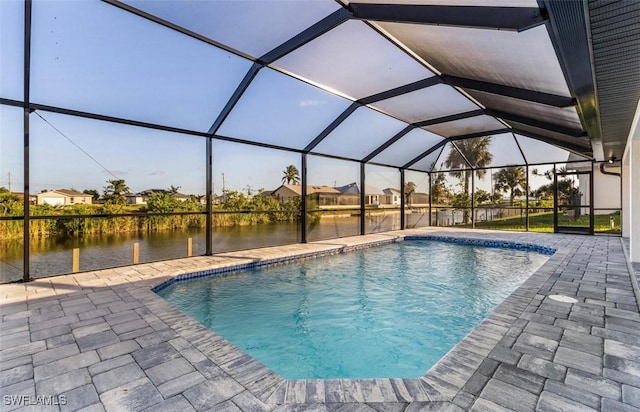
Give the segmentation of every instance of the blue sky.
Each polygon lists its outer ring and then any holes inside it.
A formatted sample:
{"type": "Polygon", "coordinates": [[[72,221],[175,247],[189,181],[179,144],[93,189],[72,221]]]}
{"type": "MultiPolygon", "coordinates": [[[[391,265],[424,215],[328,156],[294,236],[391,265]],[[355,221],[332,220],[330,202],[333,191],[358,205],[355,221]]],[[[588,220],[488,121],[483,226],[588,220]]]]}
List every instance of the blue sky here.
{"type": "MultiPolygon", "coordinates": [[[[102,2],[57,1],[38,0],[33,3],[31,94],[32,102],[206,132],[251,65],[251,61],[163,27],[102,2]]],[[[100,191],[113,176],[125,179],[133,191],[180,185],[183,193],[203,194],[205,190],[205,142],[202,138],[42,112],[31,115],[31,192],[58,188],[95,189],[100,191]]],[[[349,105],[350,101],[268,68],[263,68],[219,131],[221,135],[302,149],[349,105]]],[[[192,3],[195,8],[175,9],[175,3],[161,2],[142,3],[152,11],[172,18],[251,55],[258,56],[338,8],[333,0],[304,2],[274,1],[192,3]]],[[[283,169],[291,163],[300,169],[300,154],[219,141],[214,142],[214,191],[221,193],[223,172],[227,190],[274,189],[280,184],[283,169]]],[[[318,147],[326,153],[360,156],[384,142],[403,127],[403,123],[369,109],[361,108],[318,147]]],[[[0,0],[0,97],[22,100],[22,42],[23,2],[16,0],[0,0]]],[[[22,184],[22,110],[2,105],[0,109],[0,185],[7,186],[10,172],[14,191],[22,184]]],[[[309,184],[343,185],[359,180],[359,164],[318,157],[309,157],[309,184]]],[[[325,36],[286,57],[280,64],[317,77],[333,67],[325,62],[310,65],[304,61],[316,50],[326,54],[334,39],[325,36]]],[[[399,173],[393,169],[369,166],[367,170],[368,185],[378,188],[399,187],[399,173]]],[[[382,83],[394,85],[404,72],[412,81],[422,77],[414,60],[406,64],[385,57],[391,66],[382,83]]],[[[352,94],[356,94],[369,85],[360,79],[342,76],[350,57],[336,56],[338,67],[335,85],[354,84],[352,94]]],[[[515,146],[512,138],[509,145],[495,144],[496,157],[509,161],[515,146]]],[[[360,29],[352,23],[343,29],[351,43],[360,29]]],[[[378,61],[367,56],[369,47],[359,48],[367,51],[358,61],[372,66],[378,61]]],[[[361,35],[361,42],[378,42],[378,36],[361,35]]],[[[426,141],[434,141],[433,134],[420,130],[426,141]]],[[[424,174],[412,179],[425,182],[424,174]]],[[[384,49],[385,56],[398,52],[384,49]]],[[[424,68],[424,78],[433,75],[424,68]]]]}

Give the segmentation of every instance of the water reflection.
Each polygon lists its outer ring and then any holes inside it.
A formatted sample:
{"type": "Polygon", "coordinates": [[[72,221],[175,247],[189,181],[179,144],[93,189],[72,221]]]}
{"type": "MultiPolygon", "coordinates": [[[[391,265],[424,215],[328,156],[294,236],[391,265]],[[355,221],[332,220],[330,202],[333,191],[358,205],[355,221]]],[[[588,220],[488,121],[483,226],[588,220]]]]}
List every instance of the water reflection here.
{"type": "MultiPolygon", "coordinates": [[[[193,244],[193,255],[203,255],[206,249],[205,229],[191,229],[187,230],[148,232],[131,232],[112,234],[94,234],[81,237],[57,237],[35,238],[30,241],[30,268],[32,277],[41,277],[69,273],[72,269],[72,249],[80,247],[80,271],[86,271],[133,264],[133,243],[139,243],[140,263],[184,257],[187,256],[187,239],[191,237],[193,244]]],[[[214,228],[213,237],[214,253],[224,252],[296,243],[300,241],[300,232],[299,223],[284,223],[280,222],[251,225],[214,228]]],[[[308,226],[308,240],[312,241],[359,235],[359,216],[346,214],[338,216],[325,217],[308,226]]],[[[0,240],[0,283],[22,280],[22,240],[0,240]]],[[[400,215],[397,210],[378,215],[367,215],[365,221],[368,233],[381,232],[400,229],[400,215]]],[[[428,213],[407,213],[406,224],[408,228],[428,225],[428,213]]]]}

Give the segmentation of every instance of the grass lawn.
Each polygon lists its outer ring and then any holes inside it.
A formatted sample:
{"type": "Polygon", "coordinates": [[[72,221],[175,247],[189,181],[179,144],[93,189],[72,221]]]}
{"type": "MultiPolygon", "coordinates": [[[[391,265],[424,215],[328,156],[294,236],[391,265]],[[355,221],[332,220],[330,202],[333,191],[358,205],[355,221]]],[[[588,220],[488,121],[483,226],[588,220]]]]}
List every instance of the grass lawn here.
{"type": "MultiPolygon", "coordinates": [[[[509,218],[495,219],[493,221],[479,222],[476,223],[476,228],[520,231],[525,230],[525,219],[518,216],[509,218]]],[[[620,214],[607,215],[594,215],[594,233],[605,233],[620,234],[620,214]],[[610,217],[614,217],[614,228],[611,230],[610,221],[610,217]]],[[[529,227],[530,231],[539,232],[553,232],[553,212],[544,212],[546,213],[530,214],[529,219],[529,227]]],[[[589,223],[589,216],[582,216],[575,220],[569,217],[565,217],[559,221],[562,226],[571,226],[586,227],[589,223]]],[[[463,225],[469,227],[472,225],[463,225]]]]}

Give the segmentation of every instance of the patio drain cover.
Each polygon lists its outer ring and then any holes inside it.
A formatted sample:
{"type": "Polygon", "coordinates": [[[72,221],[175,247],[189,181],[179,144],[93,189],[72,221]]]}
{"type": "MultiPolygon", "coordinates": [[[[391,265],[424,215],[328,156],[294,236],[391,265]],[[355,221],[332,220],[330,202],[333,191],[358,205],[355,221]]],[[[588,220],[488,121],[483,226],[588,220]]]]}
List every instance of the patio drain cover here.
{"type": "Polygon", "coordinates": [[[578,302],[577,299],[570,297],[562,295],[550,295],[549,298],[555,301],[561,302],[564,303],[576,303],[578,302]]]}

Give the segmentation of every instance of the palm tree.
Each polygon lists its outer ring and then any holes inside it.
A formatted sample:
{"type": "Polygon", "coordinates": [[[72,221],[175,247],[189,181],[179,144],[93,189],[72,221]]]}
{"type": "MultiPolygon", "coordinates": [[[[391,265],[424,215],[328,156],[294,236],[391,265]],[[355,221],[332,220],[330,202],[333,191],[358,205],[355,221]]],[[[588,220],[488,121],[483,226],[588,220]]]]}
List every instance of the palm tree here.
{"type": "Polygon", "coordinates": [[[104,198],[106,203],[111,204],[118,204],[122,205],[126,204],[126,199],[124,194],[129,192],[130,188],[126,184],[125,179],[113,179],[107,181],[108,185],[104,189],[104,198]]]}
{"type": "Polygon", "coordinates": [[[446,186],[446,179],[444,173],[440,172],[435,175],[431,184],[431,191],[430,195],[433,199],[433,203],[443,203],[449,195],[448,190],[446,186]]]}
{"type": "Polygon", "coordinates": [[[407,204],[410,204],[410,198],[411,194],[415,192],[416,188],[416,184],[414,182],[410,181],[405,184],[404,190],[405,200],[407,204]]]}
{"type": "Polygon", "coordinates": [[[495,181],[494,185],[494,189],[498,191],[505,192],[509,191],[510,195],[510,205],[513,206],[515,196],[522,195],[527,190],[526,185],[526,174],[524,168],[521,166],[514,166],[510,167],[506,167],[493,174],[493,177],[495,181]]]}
{"type": "MultiPolygon", "coordinates": [[[[493,156],[488,147],[491,141],[491,136],[480,137],[467,139],[455,142],[445,161],[445,166],[451,169],[466,169],[461,171],[456,171],[448,172],[453,176],[462,180],[464,193],[469,197],[470,181],[473,171],[470,167],[467,161],[476,169],[475,171],[477,178],[482,178],[486,174],[486,170],[482,169],[490,164],[493,156]]],[[[465,208],[464,216],[464,220],[467,224],[469,220],[469,212],[465,208]]]]}
{"type": "Polygon", "coordinates": [[[293,165],[290,165],[286,167],[286,168],[283,172],[284,175],[282,179],[282,183],[291,184],[298,184],[300,180],[299,173],[298,169],[293,165]]]}

